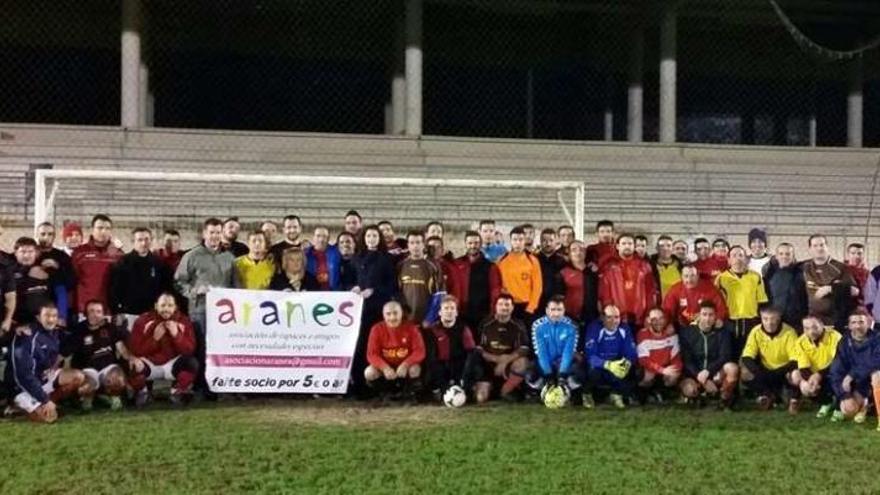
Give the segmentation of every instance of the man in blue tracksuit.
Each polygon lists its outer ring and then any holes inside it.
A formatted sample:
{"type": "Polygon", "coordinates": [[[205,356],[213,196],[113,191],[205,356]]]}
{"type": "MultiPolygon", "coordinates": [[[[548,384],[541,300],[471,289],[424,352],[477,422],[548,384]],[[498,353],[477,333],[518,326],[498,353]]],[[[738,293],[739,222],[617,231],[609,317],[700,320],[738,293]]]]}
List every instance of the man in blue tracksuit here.
{"type": "Polygon", "coordinates": [[[550,297],[546,307],[546,316],[540,318],[532,324],[532,335],[533,347],[537,363],[535,368],[536,380],[531,380],[532,384],[539,388],[548,383],[564,384],[571,388],[579,388],[580,384],[574,380],[575,371],[574,358],[577,349],[578,331],[576,326],[565,314],[564,297],[560,295],[550,297]]]}
{"type": "Polygon", "coordinates": [[[839,343],[835,357],[831,365],[829,376],[830,383],[840,404],[840,410],[833,412],[832,421],[840,421],[846,418],[851,418],[858,423],[865,422],[872,395],[875,402],[880,404],[880,345],[880,335],[870,329],[870,317],[864,310],[858,309],[849,316],[848,323],[849,331],[839,343]]]}
{"type": "Polygon", "coordinates": [[[590,324],[586,330],[584,380],[585,388],[583,396],[584,407],[592,408],[594,404],[592,393],[598,388],[611,389],[610,400],[616,408],[625,408],[624,398],[631,398],[634,384],[634,368],[637,363],[638,356],[633,334],[629,327],[621,324],[620,310],[615,306],[609,305],[604,309],[602,318],[590,324]]]}
{"type": "Polygon", "coordinates": [[[12,357],[6,369],[6,380],[11,386],[11,395],[15,406],[26,412],[32,421],[44,423],[53,423],[57,418],[56,402],[80,392],[91,393],[83,371],[71,369],[58,369],[60,341],[57,332],[59,313],[54,303],[46,301],[39,309],[36,321],[13,338],[11,350],[12,357]]]}

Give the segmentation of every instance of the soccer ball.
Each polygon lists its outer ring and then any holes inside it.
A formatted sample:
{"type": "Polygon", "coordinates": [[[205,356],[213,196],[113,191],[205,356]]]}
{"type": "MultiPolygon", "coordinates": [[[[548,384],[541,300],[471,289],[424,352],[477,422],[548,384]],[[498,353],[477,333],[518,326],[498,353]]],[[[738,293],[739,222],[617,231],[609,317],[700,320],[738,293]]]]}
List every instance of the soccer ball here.
{"type": "Polygon", "coordinates": [[[545,387],[542,391],[542,399],[545,406],[549,409],[559,409],[565,407],[568,403],[570,398],[570,394],[568,390],[565,386],[550,385],[545,387]]]}
{"type": "Polygon", "coordinates": [[[447,389],[443,396],[443,402],[445,406],[452,408],[457,408],[461,407],[465,404],[467,399],[465,391],[459,385],[454,385],[447,389]]]}

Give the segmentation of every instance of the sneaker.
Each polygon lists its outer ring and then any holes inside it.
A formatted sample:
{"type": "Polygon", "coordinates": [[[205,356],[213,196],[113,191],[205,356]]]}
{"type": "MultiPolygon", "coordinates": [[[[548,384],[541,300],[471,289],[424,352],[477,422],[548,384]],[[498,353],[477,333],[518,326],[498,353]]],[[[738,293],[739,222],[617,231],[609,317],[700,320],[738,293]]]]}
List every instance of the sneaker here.
{"type": "Polygon", "coordinates": [[[826,404],[821,406],[816,414],[816,418],[821,419],[823,419],[829,416],[832,412],[833,406],[829,404],[826,404]]]}
{"type": "Polygon", "coordinates": [[[767,395],[762,395],[757,398],[757,403],[759,410],[766,411],[770,410],[773,405],[773,398],[767,395]]]}
{"type": "Polygon", "coordinates": [[[867,418],[867,409],[863,407],[863,408],[859,410],[853,418],[853,421],[857,424],[864,424],[867,418]]]}
{"type": "Polygon", "coordinates": [[[838,409],[837,409],[835,410],[834,410],[831,416],[831,422],[836,423],[845,421],[845,416],[843,412],[838,409]]]}
{"type": "Polygon", "coordinates": [[[796,415],[799,413],[800,409],[800,401],[797,399],[793,398],[789,400],[788,411],[789,415],[796,415]]]}
{"type": "Polygon", "coordinates": [[[610,400],[613,406],[618,409],[625,409],[626,405],[623,398],[620,394],[610,394],[610,400]]]}
{"type": "Polygon", "coordinates": [[[588,410],[596,408],[595,407],[595,401],[592,395],[590,394],[584,394],[583,397],[583,407],[588,410]]]}
{"type": "Polygon", "coordinates": [[[151,400],[150,392],[145,388],[138,391],[135,396],[135,406],[138,408],[142,408],[149,404],[151,400]]]}

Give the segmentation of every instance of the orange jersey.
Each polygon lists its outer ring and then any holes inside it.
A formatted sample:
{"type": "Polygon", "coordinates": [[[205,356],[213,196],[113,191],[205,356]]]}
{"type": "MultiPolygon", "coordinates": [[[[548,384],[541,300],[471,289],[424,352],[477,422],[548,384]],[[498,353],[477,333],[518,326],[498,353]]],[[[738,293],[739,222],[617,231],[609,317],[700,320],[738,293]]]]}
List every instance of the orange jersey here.
{"type": "Polygon", "coordinates": [[[501,281],[500,286],[513,297],[515,304],[527,304],[526,311],[533,314],[538,308],[543,289],[542,274],[539,261],[534,255],[524,252],[520,253],[510,252],[500,258],[496,264],[501,281]]]}

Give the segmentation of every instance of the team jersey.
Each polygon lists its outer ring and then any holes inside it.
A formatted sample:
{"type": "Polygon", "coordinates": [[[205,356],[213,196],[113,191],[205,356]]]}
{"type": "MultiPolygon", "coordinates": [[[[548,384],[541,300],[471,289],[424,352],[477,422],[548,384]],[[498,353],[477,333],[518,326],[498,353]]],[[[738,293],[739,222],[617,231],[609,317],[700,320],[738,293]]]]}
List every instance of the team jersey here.
{"type": "Polygon", "coordinates": [[[419,323],[423,321],[428,313],[432,298],[434,294],[444,290],[443,277],[435,263],[427,259],[416,259],[408,258],[398,263],[397,272],[398,285],[402,296],[409,308],[412,321],[419,323]]]}
{"type": "Polygon", "coordinates": [[[795,344],[795,355],[799,369],[806,369],[814,373],[824,371],[830,366],[836,354],[838,345],[841,339],[841,334],[831,327],[826,327],[825,331],[818,342],[814,342],[805,334],[799,336],[795,344]]]}
{"type": "Polygon", "coordinates": [[[438,322],[431,326],[428,333],[433,338],[434,359],[441,362],[456,361],[454,360],[464,359],[467,353],[475,348],[476,344],[474,341],[473,334],[468,326],[459,320],[454,323],[451,327],[446,327],[442,322],[438,322]]]}
{"type": "Polygon", "coordinates": [[[480,327],[480,339],[478,348],[487,353],[495,355],[509,354],[517,351],[524,352],[528,352],[528,339],[526,335],[526,330],[522,323],[517,320],[512,319],[505,322],[501,322],[494,318],[490,317],[483,322],[480,327]]]}
{"type": "Polygon", "coordinates": [[[389,367],[396,368],[402,364],[410,366],[421,363],[426,358],[426,351],[424,341],[417,327],[412,322],[402,322],[397,328],[389,328],[384,322],[380,322],[371,327],[367,348],[367,359],[370,365],[380,370],[389,367]]]}
{"type": "Polygon", "coordinates": [[[693,264],[696,268],[701,279],[707,280],[711,282],[715,281],[718,276],[729,268],[729,264],[727,258],[711,255],[708,257],[703,259],[699,259],[693,262],[693,264]]]}
{"type": "Polygon", "coordinates": [[[538,308],[543,289],[543,283],[540,262],[534,255],[524,252],[519,253],[511,252],[501,257],[496,264],[501,280],[500,286],[509,293],[517,304],[526,304],[526,311],[533,314],[538,308]]]}
{"type": "Polygon", "coordinates": [[[624,358],[629,360],[632,365],[638,360],[638,355],[632,333],[628,326],[622,325],[613,330],[606,329],[599,319],[588,326],[586,333],[586,339],[584,350],[589,369],[602,369],[606,361],[624,358]]]}
{"type": "Polygon", "coordinates": [[[716,277],[715,284],[724,296],[730,319],[738,319],[756,318],[758,314],[758,305],[768,301],[761,275],[751,271],[747,271],[739,275],[730,270],[726,270],[716,277]]]}
{"type": "Polygon", "coordinates": [[[658,261],[654,263],[655,270],[658,276],[661,296],[661,301],[674,285],[681,281],[681,269],[678,263],[674,261],[667,264],[663,264],[658,261]]]}
{"type": "Polygon", "coordinates": [[[646,370],[656,374],[662,373],[663,369],[670,366],[681,370],[683,366],[678,336],[671,325],[659,335],[647,328],[640,330],[636,336],[638,357],[640,366],[646,370]]]}
{"type": "Polygon", "coordinates": [[[743,360],[750,359],[759,360],[762,366],[769,370],[776,370],[788,365],[797,358],[796,353],[796,342],[798,338],[796,333],[788,324],[781,323],[781,327],[775,334],[771,335],[765,332],[762,325],[755,326],[748,335],[742,355],[743,360]]]}
{"type": "Polygon", "coordinates": [[[258,261],[252,259],[246,255],[235,259],[234,266],[237,276],[237,281],[241,289],[262,290],[268,289],[276,269],[276,265],[272,259],[268,257],[258,261]]]}
{"type": "Polygon", "coordinates": [[[62,339],[61,354],[66,357],[72,357],[71,365],[77,369],[84,369],[88,368],[101,370],[118,362],[117,351],[117,343],[125,341],[127,336],[122,330],[108,322],[104,322],[96,328],[90,328],[87,321],[83,321],[62,339]]]}

